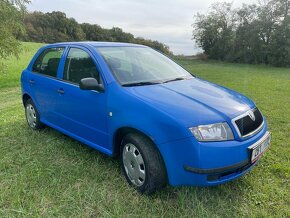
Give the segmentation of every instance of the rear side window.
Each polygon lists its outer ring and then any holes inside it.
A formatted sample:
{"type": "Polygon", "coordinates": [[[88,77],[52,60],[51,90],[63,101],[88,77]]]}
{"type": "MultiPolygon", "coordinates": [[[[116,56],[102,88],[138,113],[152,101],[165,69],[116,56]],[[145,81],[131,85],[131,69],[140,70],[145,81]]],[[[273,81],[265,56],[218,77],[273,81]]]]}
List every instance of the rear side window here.
{"type": "Polygon", "coordinates": [[[77,84],[82,80],[80,79],[91,77],[95,78],[100,83],[102,83],[98,72],[96,66],[94,62],[88,53],[81,49],[75,48],[71,48],[66,59],[63,79],[77,84]]]}
{"type": "Polygon", "coordinates": [[[46,75],[50,76],[55,77],[57,76],[57,72],[61,57],[64,51],[64,47],[59,47],[57,48],[50,48],[43,51],[36,60],[33,65],[32,71],[35,72],[46,75]]]}

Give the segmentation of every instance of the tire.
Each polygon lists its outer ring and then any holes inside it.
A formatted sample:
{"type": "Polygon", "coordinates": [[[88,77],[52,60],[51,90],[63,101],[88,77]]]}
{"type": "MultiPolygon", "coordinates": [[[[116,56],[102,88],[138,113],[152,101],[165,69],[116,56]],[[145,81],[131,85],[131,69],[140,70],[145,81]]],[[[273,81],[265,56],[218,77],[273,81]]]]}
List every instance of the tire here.
{"type": "Polygon", "coordinates": [[[28,126],[35,130],[38,130],[43,128],[44,126],[45,125],[40,122],[40,117],[38,112],[35,106],[35,105],[31,99],[28,99],[25,103],[25,113],[26,119],[28,126]]]}
{"type": "Polygon", "coordinates": [[[121,152],[122,170],[129,184],[141,193],[148,194],[152,194],[157,190],[165,186],[167,182],[167,176],[162,157],[156,147],[150,139],[140,134],[136,133],[128,133],[124,138],[122,142],[121,148],[121,152]]]}

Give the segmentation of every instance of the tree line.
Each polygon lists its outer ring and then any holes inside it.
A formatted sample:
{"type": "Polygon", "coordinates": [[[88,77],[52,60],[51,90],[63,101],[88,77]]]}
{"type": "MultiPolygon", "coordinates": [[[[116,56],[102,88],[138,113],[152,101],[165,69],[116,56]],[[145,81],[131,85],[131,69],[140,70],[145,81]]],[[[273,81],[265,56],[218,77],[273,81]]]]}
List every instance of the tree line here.
{"type": "Polygon", "coordinates": [[[28,0],[0,0],[0,72],[2,72],[5,67],[3,64],[3,60],[11,56],[17,56],[21,50],[21,41],[39,42],[46,43],[51,43],[65,41],[110,41],[127,42],[147,45],[168,55],[172,55],[172,54],[168,46],[160,42],[139,37],[135,38],[132,34],[124,32],[121,28],[115,27],[108,29],[103,28],[96,24],[90,24],[86,23],[80,24],[73,18],[67,18],[66,14],[61,12],[43,13],[39,12],[27,13],[26,6],[32,1],[28,0]]]}
{"type": "Polygon", "coordinates": [[[276,66],[290,66],[290,0],[260,0],[258,4],[244,4],[238,8],[233,8],[232,3],[216,3],[212,5],[210,11],[204,14],[199,13],[194,16],[195,20],[193,26],[193,38],[204,51],[208,58],[218,60],[243,63],[260,64],[268,64],[276,66]]]}
{"type": "Polygon", "coordinates": [[[25,14],[24,19],[25,34],[19,35],[18,39],[23,41],[38,42],[50,43],[66,41],[81,41],[85,40],[90,41],[99,41],[122,42],[126,42],[147,45],[168,55],[172,54],[171,53],[168,46],[160,42],[139,37],[135,38],[133,34],[124,32],[121,28],[115,27],[109,29],[103,28],[99,25],[95,24],[84,23],[80,24],[73,18],[68,18],[64,12],[55,11],[50,13],[34,12],[25,14]]]}

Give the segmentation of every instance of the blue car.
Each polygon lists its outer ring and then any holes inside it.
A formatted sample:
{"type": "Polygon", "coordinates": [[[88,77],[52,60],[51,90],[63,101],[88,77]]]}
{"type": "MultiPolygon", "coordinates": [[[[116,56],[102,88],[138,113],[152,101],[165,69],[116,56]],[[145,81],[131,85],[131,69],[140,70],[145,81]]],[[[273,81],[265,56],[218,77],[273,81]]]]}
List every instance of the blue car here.
{"type": "Polygon", "coordinates": [[[252,169],[269,146],[271,135],[267,128],[266,120],[253,101],[241,94],[229,89],[198,78],[188,72],[169,58],[146,46],[133,44],[104,42],[73,42],[71,43],[58,43],[44,46],[36,54],[21,75],[22,97],[27,121],[29,126],[36,130],[49,126],[73,138],[110,156],[120,157],[123,172],[129,184],[142,193],[151,193],[168,184],[175,186],[185,185],[202,186],[218,185],[237,178],[252,169]]]}

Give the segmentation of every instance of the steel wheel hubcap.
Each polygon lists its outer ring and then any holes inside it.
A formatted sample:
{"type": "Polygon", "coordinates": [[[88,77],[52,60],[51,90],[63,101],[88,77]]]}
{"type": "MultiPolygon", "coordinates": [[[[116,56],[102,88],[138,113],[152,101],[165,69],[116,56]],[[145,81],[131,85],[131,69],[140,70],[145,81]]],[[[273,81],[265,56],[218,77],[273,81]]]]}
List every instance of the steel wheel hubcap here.
{"type": "Polygon", "coordinates": [[[140,152],[134,144],[129,143],[124,146],[122,157],[123,157],[123,165],[126,173],[128,177],[133,184],[137,186],[141,186],[144,184],[145,180],[145,166],[143,158],[140,152]]]}
{"type": "Polygon", "coordinates": [[[34,107],[30,104],[29,103],[26,107],[26,116],[29,126],[34,127],[36,126],[36,113],[34,107]]]}

